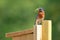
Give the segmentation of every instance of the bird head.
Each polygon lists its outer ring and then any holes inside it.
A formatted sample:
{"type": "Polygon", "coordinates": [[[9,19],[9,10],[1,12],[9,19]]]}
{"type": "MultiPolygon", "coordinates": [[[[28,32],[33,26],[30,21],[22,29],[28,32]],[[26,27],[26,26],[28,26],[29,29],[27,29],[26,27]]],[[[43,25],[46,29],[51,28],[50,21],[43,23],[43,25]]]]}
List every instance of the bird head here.
{"type": "Polygon", "coordinates": [[[38,8],[34,11],[43,12],[44,12],[44,9],[42,8],[38,8]]]}
{"type": "Polygon", "coordinates": [[[45,10],[43,8],[39,8],[38,11],[41,12],[45,10]]]}

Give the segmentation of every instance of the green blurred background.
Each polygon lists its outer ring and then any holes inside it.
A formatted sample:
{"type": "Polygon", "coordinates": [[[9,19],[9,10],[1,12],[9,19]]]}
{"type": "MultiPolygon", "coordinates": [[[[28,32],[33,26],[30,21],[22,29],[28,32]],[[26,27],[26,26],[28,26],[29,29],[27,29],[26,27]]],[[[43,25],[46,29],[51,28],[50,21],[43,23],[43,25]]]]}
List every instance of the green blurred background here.
{"type": "Polygon", "coordinates": [[[29,29],[33,27],[36,13],[34,11],[36,8],[41,7],[45,9],[46,16],[45,19],[48,20],[52,20],[52,40],[60,40],[60,0],[0,0],[0,40],[11,40],[11,38],[7,38],[5,37],[5,33],[19,31],[29,29]]]}

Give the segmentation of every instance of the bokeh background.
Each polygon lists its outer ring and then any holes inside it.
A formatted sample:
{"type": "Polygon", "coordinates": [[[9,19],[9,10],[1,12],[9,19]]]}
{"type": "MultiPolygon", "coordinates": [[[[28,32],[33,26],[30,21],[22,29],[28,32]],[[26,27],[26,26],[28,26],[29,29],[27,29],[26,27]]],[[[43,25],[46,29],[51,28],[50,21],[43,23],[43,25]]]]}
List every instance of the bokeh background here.
{"type": "Polygon", "coordinates": [[[45,9],[45,11],[46,15],[45,20],[52,20],[52,40],[60,40],[60,0],[0,0],[0,40],[11,40],[11,38],[7,38],[5,37],[5,33],[19,31],[29,29],[33,27],[36,13],[35,12],[34,10],[37,8],[41,7],[45,9]]]}

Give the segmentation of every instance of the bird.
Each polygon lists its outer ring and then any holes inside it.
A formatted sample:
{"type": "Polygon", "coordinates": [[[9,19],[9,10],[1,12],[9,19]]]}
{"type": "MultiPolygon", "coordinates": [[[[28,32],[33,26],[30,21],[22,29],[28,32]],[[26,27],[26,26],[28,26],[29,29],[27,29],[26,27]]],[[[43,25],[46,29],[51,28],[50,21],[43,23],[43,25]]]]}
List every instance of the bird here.
{"type": "Polygon", "coordinates": [[[35,25],[42,25],[42,21],[43,21],[45,17],[45,13],[43,8],[38,8],[35,10],[39,10],[38,11],[35,21],[35,25]]]}

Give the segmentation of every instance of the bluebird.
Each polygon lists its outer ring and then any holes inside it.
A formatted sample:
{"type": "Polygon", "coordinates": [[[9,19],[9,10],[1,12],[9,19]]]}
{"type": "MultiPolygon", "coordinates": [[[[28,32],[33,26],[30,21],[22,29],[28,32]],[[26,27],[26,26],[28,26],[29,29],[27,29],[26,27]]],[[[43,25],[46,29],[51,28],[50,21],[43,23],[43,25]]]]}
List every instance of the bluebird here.
{"type": "Polygon", "coordinates": [[[44,20],[45,16],[45,13],[43,8],[38,8],[35,10],[38,10],[38,15],[36,16],[35,25],[41,25],[43,20],[44,20]]]}

